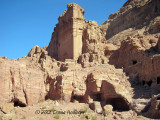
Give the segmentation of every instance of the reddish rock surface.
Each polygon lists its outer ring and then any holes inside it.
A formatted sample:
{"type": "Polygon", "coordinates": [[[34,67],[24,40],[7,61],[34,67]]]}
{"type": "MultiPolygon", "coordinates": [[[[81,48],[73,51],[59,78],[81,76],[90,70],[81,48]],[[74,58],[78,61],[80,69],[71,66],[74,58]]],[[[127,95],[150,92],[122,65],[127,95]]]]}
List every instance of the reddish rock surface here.
{"type": "MultiPolygon", "coordinates": [[[[41,119],[39,118],[34,118],[33,111],[30,111],[30,107],[35,110],[44,104],[47,105],[44,109],[51,109],[56,111],[48,106],[53,104],[60,110],[65,109],[72,109],[73,104],[80,107],[83,106],[86,112],[85,115],[74,116],[68,117],[62,114],[62,119],[69,119],[75,117],[77,120],[81,117],[88,119],[92,119],[96,116],[91,116],[90,113],[92,113],[98,117],[98,119],[148,119],[144,117],[153,118],[160,118],[160,106],[159,102],[160,82],[160,54],[159,22],[160,4],[158,0],[128,0],[119,11],[114,14],[111,14],[108,20],[99,26],[98,26],[96,21],[85,21],[84,14],[84,9],[75,3],[68,4],[67,9],[58,19],[58,23],[55,28],[49,45],[45,47],[34,46],[30,51],[26,57],[11,60],[6,57],[0,57],[0,97],[0,115],[2,119],[9,119],[10,113],[12,118],[21,119],[21,111],[29,112],[28,116],[31,115],[32,117],[26,119],[41,119]],[[87,112],[89,108],[84,106],[85,102],[94,112],[87,112]],[[17,106],[26,108],[17,108],[17,106]],[[137,115],[143,115],[143,117],[137,115]]],[[[47,116],[47,120],[53,117],[47,116]]]]}

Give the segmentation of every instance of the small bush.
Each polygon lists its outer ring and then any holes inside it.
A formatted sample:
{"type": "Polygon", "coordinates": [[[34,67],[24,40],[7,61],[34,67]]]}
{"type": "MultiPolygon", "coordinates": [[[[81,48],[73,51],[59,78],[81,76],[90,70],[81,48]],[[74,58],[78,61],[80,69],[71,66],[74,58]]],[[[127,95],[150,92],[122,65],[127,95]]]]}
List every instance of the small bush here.
{"type": "Polygon", "coordinates": [[[39,118],[39,120],[45,120],[43,118],[39,118]]]}
{"type": "Polygon", "coordinates": [[[22,119],[26,119],[26,117],[24,116],[22,116],[22,119]]]}
{"type": "Polygon", "coordinates": [[[92,115],[91,120],[97,120],[97,116],[93,116],[92,115]]]}
{"type": "Polygon", "coordinates": [[[81,119],[84,120],[86,118],[84,114],[81,116],[81,119]]]}
{"type": "Polygon", "coordinates": [[[77,102],[76,101],[76,99],[73,99],[73,103],[77,102]]]}
{"type": "Polygon", "coordinates": [[[46,109],[48,107],[44,106],[40,109],[46,109]]]}
{"type": "Polygon", "coordinates": [[[89,107],[87,104],[83,109],[84,112],[86,113],[88,111],[89,107]]]}
{"type": "Polygon", "coordinates": [[[59,119],[60,117],[59,113],[58,115],[57,113],[54,117],[55,119],[59,119]]]}
{"type": "Polygon", "coordinates": [[[48,102],[52,100],[48,98],[46,101],[48,102]]]}
{"type": "Polygon", "coordinates": [[[51,109],[49,109],[53,112],[57,110],[53,107],[51,109]]]}

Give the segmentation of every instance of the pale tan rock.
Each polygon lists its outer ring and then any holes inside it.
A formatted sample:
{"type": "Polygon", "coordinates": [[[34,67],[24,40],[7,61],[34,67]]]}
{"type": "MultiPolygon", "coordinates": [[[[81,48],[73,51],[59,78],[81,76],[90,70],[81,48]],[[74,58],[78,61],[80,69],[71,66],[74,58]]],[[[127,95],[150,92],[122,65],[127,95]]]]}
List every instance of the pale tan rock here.
{"type": "Polygon", "coordinates": [[[105,110],[109,112],[112,112],[113,108],[113,106],[111,105],[105,105],[104,107],[104,111],[105,110]]]}
{"type": "Polygon", "coordinates": [[[95,112],[100,114],[101,112],[102,114],[102,108],[100,102],[94,101],[93,104],[94,104],[95,112]]]}
{"type": "Polygon", "coordinates": [[[12,113],[10,112],[14,110],[14,103],[6,103],[2,105],[1,104],[0,108],[3,113],[7,114],[12,113]]]}
{"type": "Polygon", "coordinates": [[[113,106],[111,105],[106,105],[102,108],[104,109],[103,113],[107,118],[111,118],[111,113],[113,113],[113,106]]]}

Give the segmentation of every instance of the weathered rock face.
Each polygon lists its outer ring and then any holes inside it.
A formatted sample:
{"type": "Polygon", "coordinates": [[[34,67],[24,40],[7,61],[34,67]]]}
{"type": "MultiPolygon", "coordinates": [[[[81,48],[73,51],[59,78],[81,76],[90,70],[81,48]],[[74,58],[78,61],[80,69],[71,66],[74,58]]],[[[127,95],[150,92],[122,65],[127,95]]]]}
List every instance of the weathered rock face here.
{"type": "Polygon", "coordinates": [[[47,49],[49,57],[50,56],[56,59],[61,61],[65,61],[65,59],[71,59],[78,60],[78,63],[81,63],[83,67],[85,63],[93,62],[95,63],[96,62],[100,64],[102,63],[106,63],[106,60],[105,55],[106,55],[110,54],[104,51],[107,50],[112,50],[112,47],[107,46],[106,42],[105,35],[100,28],[97,23],[98,22],[92,21],[85,21],[84,17],[83,16],[84,12],[83,8],[76,4],[73,3],[68,5],[68,9],[58,18],[59,22],[56,26],[52,35],[52,38],[50,43],[47,49]]]}
{"type": "Polygon", "coordinates": [[[122,42],[122,44],[120,48],[115,52],[114,52],[110,58],[110,63],[115,65],[116,67],[121,68],[123,67],[125,72],[128,74],[134,79],[142,83],[143,86],[147,86],[157,90],[159,91],[159,78],[160,74],[159,69],[160,71],[159,62],[159,51],[158,47],[159,43],[158,38],[153,37],[149,36],[143,36],[138,39],[129,37],[127,41],[122,42]],[[157,42],[158,40],[158,44],[157,42]]]}
{"type": "Polygon", "coordinates": [[[110,51],[112,50],[112,46],[110,49],[109,46],[107,46],[105,37],[103,33],[100,29],[100,28],[95,21],[89,21],[87,22],[86,20],[86,25],[84,29],[82,38],[83,42],[82,53],[79,57],[78,59],[78,63],[81,63],[83,67],[91,66],[95,64],[102,64],[107,63],[107,58],[105,57],[111,53],[107,52],[109,53],[106,52],[107,50],[110,51]]]}
{"type": "Polygon", "coordinates": [[[0,68],[1,66],[0,79],[1,83],[0,85],[1,93],[0,91],[1,96],[1,100],[0,98],[1,103],[9,102],[13,101],[16,104],[21,106],[30,105],[45,100],[46,90],[45,91],[44,78],[45,77],[44,75],[40,65],[39,64],[35,64],[24,59],[25,60],[12,60],[1,58],[0,59],[0,68]]]}
{"type": "Polygon", "coordinates": [[[102,69],[101,71],[97,71],[97,70],[88,75],[87,80],[87,86],[88,94],[90,95],[90,99],[89,103],[92,103],[92,99],[94,101],[101,101],[103,106],[107,104],[111,104],[112,105],[114,110],[123,111],[128,111],[130,108],[130,104],[132,101],[132,90],[130,86],[130,84],[125,75],[125,74],[122,73],[121,69],[117,69],[117,70],[113,72],[113,68],[110,66],[103,66],[105,67],[100,69],[102,69]],[[105,70],[103,69],[107,67],[111,69],[109,70],[105,70]]]}
{"type": "Polygon", "coordinates": [[[119,68],[131,66],[137,63],[142,61],[147,58],[151,55],[152,55],[152,52],[149,51],[153,51],[153,47],[155,47],[157,43],[158,40],[159,39],[153,36],[137,36],[131,37],[131,36],[129,37],[121,43],[121,45],[119,49],[113,53],[109,59],[110,59],[110,64],[114,64],[115,66],[119,68]]]}
{"type": "Polygon", "coordinates": [[[48,52],[46,50],[47,47],[42,47],[42,48],[36,45],[30,50],[29,54],[28,52],[28,57],[32,57],[32,61],[33,60],[36,62],[40,62],[41,57],[42,58],[46,58],[48,56],[48,52]]]}
{"type": "Polygon", "coordinates": [[[83,28],[85,21],[84,16],[83,18],[84,10],[84,9],[78,5],[73,3],[69,4],[68,4],[67,8],[68,8],[58,19],[59,23],[56,26],[52,35],[52,38],[47,50],[50,56],[58,60],[63,61],[66,59],[77,59],[82,52],[82,38],[83,28]]]}
{"type": "Polygon", "coordinates": [[[108,20],[101,25],[101,27],[106,33],[106,39],[115,44],[119,44],[120,43],[122,39],[112,39],[113,36],[114,38],[116,34],[120,33],[123,38],[124,38],[129,35],[133,34],[137,34],[137,33],[142,35],[145,34],[152,34],[159,33],[160,31],[159,26],[160,28],[160,21],[159,17],[160,13],[160,1],[158,0],[128,0],[124,5],[124,6],[120,8],[118,12],[115,13],[110,15],[108,20]],[[123,33],[128,30],[127,34],[123,33]],[[137,32],[133,32],[136,30],[137,30],[137,32]],[[114,42],[115,41],[117,42],[114,42]]]}
{"type": "Polygon", "coordinates": [[[127,79],[128,79],[120,68],[116,70],[113,66],[107,64],[102,66],[98,65],[94,67],[88,68],[82,68],[81,65],[69,60],[64,63],[60,63],[49,57],[45,59],[43,58],[37,60],[39,52],[31,57],[27,57],[16,60],[10,60],[6,58],[0,58],[0,66],[2,71],[0,71],[0,76],[1,85],[0,87],[2,92],[0,93],[2,97],[0,98],[1,103],[14,102],[14,105],[24,107],[22,106],[31,105],[37,103],[46,99],[59,100],[64,100],[65,102],[69,102],[75,100],[82,102],[92,104],[95,100],[104,105],[109,104],[113,105],[114,110],[124,110],[123,108],[124,106],[130,109],[130,103],[133,101],[131,100],[132,94],[132,89],[130,88],[130,84],[127,79]],[[122,100],[122,106],[115,105],[107,100],[118,100],[122,100]],[[61,65],[67,65],[68,69],[61,71],[61,65]]]}
{"type": "MultiPolygon", "coordinates": [[[[110,117],[115,119],[124,118],[131,118],[129,116],[135,112],[142,113],[147,104],[151,107],[146,111],[145,115],[154,118],[160,118],[154,116],[159,116],[159,96],[152,98],[148,104],[148,102],[153,94],[158,94],[160,90],[160,40],[160,36],[158,39],[159,23],[160,4],[158,0],[146,0],[142,1],[138,0],[128,0],[122,8],[117,13],[110,15],[109,20],[99,27],[95,21],[85,21],[83,16],[84,12],[83,8],[76,4],[72,3],[67,6],[68,9],[58,18],[59,23],[55,27],[49,46],[44,47],[34,46],[28,54],[28,56],[16,60],[12,60],[0,57],[0,92],[0,102],[3,103],[13,102],[15,106],[20,106],[22,107],[34,104],[47,99],[56,100],[61,100],[67,102],[71,102],[75,101],[82,103],[87,103],[98,113],[103,113],[108,106],[110,117]],[[121,111],[127,111],[126,114],[121,114],[121,111]],[[155,33],[157,34],[149,35],[151,33],[155,33]],[[154,112],[153,116],[149,115],[154,112]],[[117,113],[113,111],[118,111],[117,113]]],[[[3,108],[3,112],[7,112],[5,106],[3,107],[0,105],[1,109],[3,108]]]]}

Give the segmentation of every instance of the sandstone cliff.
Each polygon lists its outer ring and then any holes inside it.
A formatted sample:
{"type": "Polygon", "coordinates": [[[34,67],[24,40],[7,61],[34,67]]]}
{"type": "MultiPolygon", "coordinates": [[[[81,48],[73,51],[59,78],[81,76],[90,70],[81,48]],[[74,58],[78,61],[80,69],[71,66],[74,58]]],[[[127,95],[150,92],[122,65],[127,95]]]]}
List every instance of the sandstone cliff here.
{"type": "Polygon", "coordinates": [[[125,40],[127,36],[139,34],[141,35],[146,34],[152,34],[159,33],[160,31],[159,27],[160,25],[160,16],[159,18],[160,12],[160,1],[158,0],[128,0],[119,10],[119,11],[115,13],[110,15],[107,21],[104,22],[101,26],[101,27],[104,31],[106,34],[106,39],[115,44],[120,44],[120,43],[124,38],[125,40]]]}
{"type": "Polygon", "coordinates": [[[148,117],[155,118],[159,118],[160,105],[159,101],[160,83],[160,68],[159,63],[160,43],[159,30],[160,23],[159,19],[160,13],[160,2],[157,0],[146,0],[142,1],[138,0],[128,0],[117,13],[110,15],[109,19],[101,25],[98,26],[96,21],[86,21],[84,17],[84,9],[80,6],[74,3],[68,4],[67,9],[58,19],[58,23],[54,29],[51,40],[48,46],[44,47],[35,46],[29,51],[28,56],[15,60],[16,59],[11,60],[5,57],[0,57],[0,96],[1,94],[0,103],[1,101],[0,108],[3,113],[5,113],[1,104],[8,103],[12,103],[15,107],[18,106],[23,107],[32,105],[49,99],[54,101],[56,100],[60,100],[66,103],[72,102],[85,103],[89,105],[91,109],[98,113],[106,115],[106,111],[110,110],[107,117],[115,119],[131,119],[135,117],[139,114],[148,117]]]}

